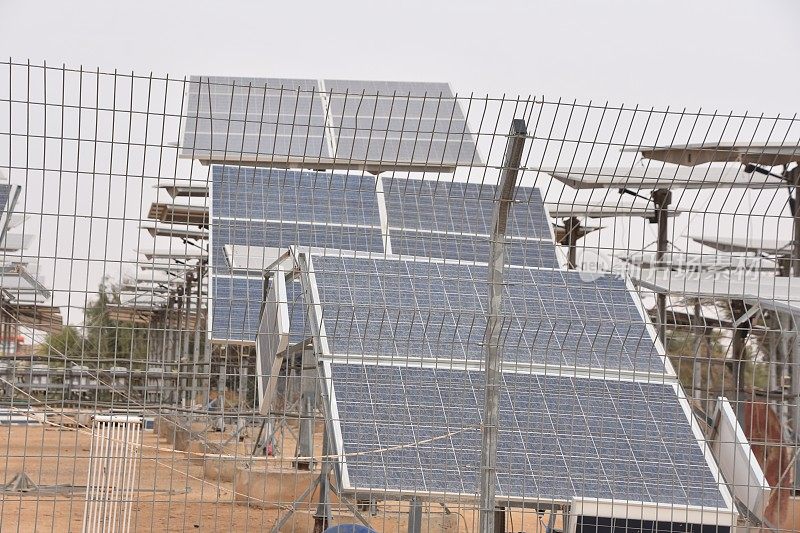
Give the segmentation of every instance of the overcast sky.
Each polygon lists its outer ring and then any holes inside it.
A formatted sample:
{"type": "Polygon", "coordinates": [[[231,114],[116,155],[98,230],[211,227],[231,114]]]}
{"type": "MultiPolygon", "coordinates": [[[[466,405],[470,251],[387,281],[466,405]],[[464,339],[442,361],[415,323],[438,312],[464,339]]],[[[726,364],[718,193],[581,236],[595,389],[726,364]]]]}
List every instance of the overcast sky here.
{"type": "MultiPolygon", "coordinates": [[[[145,1],[124,3],[89,1],[43,3],[0,0],[0,52],[14,61],[126,73],[165,75],[178,79],[195,74],[348,79],[447,81],[457,93],[498,96],[544,95],[548,98],[665,108],[792,116],[798,111],[800,39],[800,2],[793,0],[751,1],[592,1],[508,2],[463,0],[456,2],[267,2],[145,1]]],[[[119,279],[121,263],[136,259],[135,248],[153,246],[143,241],[137,225],[155,195],[147,180],[128,178],[124,194],[100,177],[88,182],[75,175],[40,176],[19,170],[11,172],[12,182],[26,186],[25,210],[45,214],[37,250],[30,253],[62,257],[62,261],[45,262],[44,276],[65,292],[55,299],[65,305],[68,291],[93,291],[103,273],[119,279]],[[68,239],[69,233],[92,235],[87,239],[68,239]],[[59,181],[58,196],[42,193],[51,191],[59,181]],[[91,207],[80,203],[91,196],[91,207]]],[[[651,228],[639,221],[604,233],[622,246],[631,227],[643,234],[640,245],[652,242],[651,228]]],[[[735,200],[737,212],[749,211],[760,199],[743,192],[735,200]]],[[[677,236],[692,224],[688,216],[675,224],[677,236]]],[[[786,203],[771,194],[760,201],[767,206],[786,203]]],[[[9,86],[5,71],[0,77],[0,92],[9,86]]]]}
{"type": "Polygon", "coordinates": [[[792,114],[797,112],[800,3],[794,0],[654,0],[525,1],[515,2],[461,0],[450,2],[298,1],[290,2],[185,0],[122,2],[92,1],[48,2],[1,0],[0,5],[0,50],[8,57],[39,62],[172,75],[221,74],[250,76],[449,81],[458,92],[502,94],[539,94],[617,103],[792,114]]]}

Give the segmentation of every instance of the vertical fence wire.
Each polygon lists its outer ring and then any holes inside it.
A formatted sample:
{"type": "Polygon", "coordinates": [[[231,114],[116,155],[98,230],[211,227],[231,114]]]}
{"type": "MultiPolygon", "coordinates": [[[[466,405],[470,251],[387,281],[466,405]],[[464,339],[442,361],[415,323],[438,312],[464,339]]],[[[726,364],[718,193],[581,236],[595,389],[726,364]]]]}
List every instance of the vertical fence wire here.
{"type": "Polygon", "coordinates": [[[317,530],[350,523],[383,531],[572,531],[638,530],[729,531],[734,527],[783,532],[800,529],[800,503],[797,496],[800,417],[797,191],[800,127],[795,116],[576,101],[548,96],[502,97],[455,92],[448,84],[139,74],[8,60],[0,62],[0,340],[1,531],[317,530]],[[490,249],[510,124],[517,119],[528,125],[508,214],[499,314],[490,311],[490,249]],[[482,434],[493,421],[485,416],[487,349],[497,347],[497,450],[491,454],[492,480],[481,483],[482,434]],[[493,510],[481,496],[483,485],[494,491],[493,510]]]}

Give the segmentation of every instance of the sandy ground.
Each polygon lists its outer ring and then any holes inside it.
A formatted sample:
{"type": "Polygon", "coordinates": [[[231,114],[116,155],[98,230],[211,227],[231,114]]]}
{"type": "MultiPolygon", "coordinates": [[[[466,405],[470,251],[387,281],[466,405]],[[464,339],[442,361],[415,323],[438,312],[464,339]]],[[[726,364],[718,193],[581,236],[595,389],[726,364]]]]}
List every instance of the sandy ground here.
{"type": "MultiPolygon", "coordinates": [[[[249,480],[260,472],[263,490],[258,497],[246,500],[240,474],[235,481],[218,474],[222,468],[217,458],[176,451],[165,440],[146,430],[143,436],[132,507],[131,531],[179,532],[184,531],[228,532],[269,531],[303,487],[291,486],[303,483],[313,475],[299,476],[289,465],[289,458],[277,458],[253,467],[249,480]]],[[[88,428],[64,428],[45,425],[23,425],[19,426],[0,426],[0,481],[7,482],[17,473],[24,472],[39,486],[66,485],[86,487],[91,436],[88,428]]],[[[82,531],[85,494],[79,487],[74,493],[55,493],[0,494],[0,532],[57,532],[82,531]]],[[[423,531],[468,532],[477,530],[477,514],[473,509],[453,503],[447,509],[437,504],[427,506],[423,524],[423,531]]],[[[372,527],[379,532],[407,532],[406,505],[398,502],[379,502],[376,516],[367,516],[372,527]]],[[[531,511],[510,513],[507,531],[543,533],[542,517],[531,511]]],[[[280,531],[312,532],[315,505],[312,501],[302,505],[280,531]]],[[[336,501],[333,512],[336,523],[356,523],[358,519],[343,505],[336,501]]],[[[225,453],[245,457],[252,443],[229,443],[225,453]]],[[[781,527],[781,531],[800,531],[799,523],[789,518],[781,527]]],[[[793,516],[800,520],[800,499],[793,499],[793,516]]],[[[219,442],[227,439],[227,435],[211,433],[205,438],[219,442]]],[[[283,446],[294,448],[290,434],[283,446]]]]}
{"type": "MultiPolygon", "coordinates": [[[[151,431],[144,431],[132,510],[131,531],[148,531],[169,532],[194,531],[223,532],[268,531],[282,514],[282,510],[257,499],[249,502],[235,501],[235,492],[241,489],[213,474],[217,460],[194,456],[191,461],[188,454],[174,450],[151,431]]],[[[65,485],[86,486],[91,438],[89,429],[62,428],[43,425],[18,426],[0,426],[0,448],[5,456],[0,461],[0,480],[7,483],[17,473],[24,472],[39,486],[65,485]]],[[[81,531],[83,520],[84,494],[79,488],[73,493],[52,494],[30,493],[22,495],[4,493],[0,500],[0,532],[56,532],[81,531]]],[[[425,514],[424,529],[428,531],[473,531],[477,517],[472,510],[453,505],[448,508],[451,514],[446,514],[444,507],[434,503],[425,514]]],[[[381,532],[407,531],[406,505],[398,502],[380,502],[377,515],[368,517],[372,527],[381,532]]],[[[314,503],[301,506],[281,531],[312,531],[314,503]]],[[[286,469],[283,479],[267,478],[274,487],[268,487],[266,493],[286,507],[291,504],[293,492],[275,493],[275,487],[288,486],[294,477],[294,470],[286,469]]],[[[541,519],[533,512],[515,513],[511,517],[514,531],[539,532],[541,519]]],[[[335,504],[334,516],[338,523],[357,521],[343,505],[335,504]]],[[[244,455],[249,443],[229,445],[226,451],[244,455]]],[[[210,433],[208,438],[219,441],[228,437],[210,433]]]]}
{"type": "MultiPolygon", "coordinates": [[[[203,480],[203,465],[191,465],[185,454],[173,452],[150,431],[145,431],[137,476],[137,489],[133,506],[131,531],[261,531],[274,520],[274,512],[257,511],[233,503],[233,488],[231,484],[217,481],[210,483],[203,480]]],[[[0,427],[0,448],[9,452],[0,465],[0,479],[10,480],[15,473],[24,471],[39,485],[69,484],[86,486],[91,438],[88,430],[68,430],[44,426],[0,427]]],[[[21,497],[5,494],[0,505],[0,531],[81,531],[84,506],[84,494],[80,492],[73,495],[56,495],[32,494],[21,497]]]]}

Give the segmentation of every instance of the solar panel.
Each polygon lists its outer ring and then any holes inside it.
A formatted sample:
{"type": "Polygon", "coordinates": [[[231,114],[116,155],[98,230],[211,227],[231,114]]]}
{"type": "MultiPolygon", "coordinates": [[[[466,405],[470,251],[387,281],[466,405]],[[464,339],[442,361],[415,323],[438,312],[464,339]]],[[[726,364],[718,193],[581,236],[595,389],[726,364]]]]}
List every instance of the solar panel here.
{"type": "MultiPolygon", "coordinates": [[[[504,373],[501,397],[497,487],[499,500],[571,501],[573,496],[720,508],[727,507],[714,475],[672,385],[556,376],[504,373]]],[[[442,493],[452,495],[477,494],[484,377],[479,371],[332,363],[325,365],[335,399],[338,454],[344,457],[342,483],[344,492],[365,494],[370,491],[442,493]]]]}
{"type": "Polygon", "coordinates": [[[447,83],[416,83],[337,80],[324,80],[324,90],[328,92],[329,107],[337,160],[397,162],[399,166],[407,163],[445,167],[468,166],[480,163],[466,120],[447,83]]]}
{"type": "Polygon", "coordinates": [[[215,219],[212,225],[212,266],[215,274],[222,274],[229,271],[224,250],[224,245],[240,245],[278,248],[293,245],[383,253],[383,244],[380,228],[317,224],[305,224],[288,221],[284,223],[254,221],[215,219]]]}
{"type": "Polygon", "coordinates": [[[376,182],[374,177],[351,174],[332,174],[328,172],[306,172],[267,168],[255,168],[224,166],[214,166],[213,171],[213,217],[230,217],[248,220],[272,220],[381,226],[376,193],[376,182]]]}
{"type": "Polygon", "coordinates": [[[769,166],[782,165],[788,165],[794,162],[800,161],[800,141],[789,141],[778,143],[748,142],[713,142],[682,144],[667,146],[626,146],[621,150],[628,152],[641,152],[642,156],[649,159],[690,166],[712,162],[730,162],[735,161],[769,166]]]}
{"type": "Polygon", "coordinates": [[[792,240],[765,234],[751,236],[717,235],[708,236],[698,235],[688,235],[688,237],[698,243],[724,252],[761,254],[774,255],[785,255],[791,252],[792,240]]]}
{"type": "MultiPolygon", "coordinates": [[[[562,200],[562,203],[556,204],[551,204],[546,206],[549,215],[553,218],[560,219],[574,217],[603,218],[628,217],[636,217],[653,219],[656,216],[655,209],[649,206],[638,206],[627,204],[597,204],[585,203],[578,200],[562,200]]],[[[668,216],[677,216],[682,212],[674,208],[668,211],[668,216]]]]}
{"type": "MultiPolygon", "coordinates": [[[[466,234],[433,233],[391,229],[390,234],[393,254],[404,256],[413,256],[439,258],[468,262],[487,262],[490,254],[490,238],[486,236],[475,236],[466,234]]],[[[535,239],[529,240],[508,240],[505,247],[507,264],[543,268],[560,268],[553,243],[535,239]]]]}
{"type": "Polygon", "coordinates": [[[311,161],[331,158],[325,137],[326,113],[319,95],[316,80],[255,78],[243,78],[192,76],[188,84],[184,114],[186,120],[181,151],[181,157],[227,161],[255,161],[268,154],[271,160],[287,161],[294,158],[311,161]]]}
{"type": "MultiPolygon", "coordinates": [[[[363,354],[393,360],[432,358],[444,361],[480,361],[485,357],[483,344],[486,325],[487,270],[485,266],[324,256],[314,256],[312,260],[328,344],[332,354],[363,354]]],[[[664,373],[665,368],[641,313],[624,281],[616,275],[565,271],[510,268],[505,273],[504,309],[501,321],[503,330],[503,360],[510,363],[527,363],[664,373]]]]}
{"type": "MultiPolygon", "coordinates": [[[[255,342],[259,327],[261,307],[264,299],[263,277],[244,277],[214,276],[212,281],[211,322],[212,327],[211,340],[250,344],[255,342]]],[[[290,345],[299,342],[310,336],[307,327],[306,311],[300,283],[287,281],[286,285],[290,322],[289,339],[290,345]]]]}
{"type": "Polygon", "coordinates": [[[4,239],[8,229],[11,213],[12,213],[21,189],[21,186],[0,183],[0,240],[4,239]]]}
{"type": "Polygon", "coordinates": [[[212,331],[211,338],[215,340],[239,342],[254,342],[259,323],[260,314],[264,291],[263,286],[263,278],[235,278],[223,276],[215,276],[212,283],[211,318],[212,331]]]}
{"type": "Polygon", "coordinates": [[[328,80],[208,77],[194,76],[188,84],[184,114],[186,118],[180,156],[208,162],[241,162],[278,166],[298,166],[304,168],[354,168],[371,170],[410,169],[451,170],[457,166],[480,164],[474,140],[459,105],[447,84],[433,83],[373,82],[328,80]]]}
{"type": "Polygon", "coordinates": [[[654,163],[644,166],[627,168],[613,167],[593,168],[589,167],[563,168],[550,169],[542,168],[537,171],[545,173],[573,188],[580,189],[612,188],[629,187],[643,189],[673,188],[680,189],[710,189],[722,187],[735,188],[780,188],[785,186],[786,181],[756,173],[746,173],[741,165],[680,167],[667,164],[654,163]]]}
{"type": "Polygon", "coordinates": [[[10,209],[10,206],[8,206],[9,200],[12,190],[14,186],[7,184],[0,184],[0,211],[5,211],[10,209]]]}
{"type": "MultiPolygon", "coordinates": [[[[406,229],[420,229],[447,232],[453,234],[463,233],[489,235],[492,230],[492,218],[497,190],[496,185],[445,181],[383,178],[383,188],[389,226],[406,229]]],[[[515,198],[517,202],[509,214],[507,234],[514,237],[553,239],[540,192],[537,188],[518,187],[515,198]]]]}

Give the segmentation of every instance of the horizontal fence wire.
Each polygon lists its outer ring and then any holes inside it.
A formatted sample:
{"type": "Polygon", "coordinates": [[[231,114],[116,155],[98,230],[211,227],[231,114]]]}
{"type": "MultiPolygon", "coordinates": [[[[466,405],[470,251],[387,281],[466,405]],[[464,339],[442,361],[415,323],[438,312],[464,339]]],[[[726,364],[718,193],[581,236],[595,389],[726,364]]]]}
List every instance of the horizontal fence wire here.
{"type": "Polygon", "coordinates": [[[446,83],[148,75],[5,60],[0,63],[0,420],[3,458],[0,531],[318,531],[351,525],[347,531],[796,531],[800,529],[800,344],[800,217],[798,206],[800,127],[797,117],[572,101],[550,96],[498,97],[455,91],[446,83]]]}

